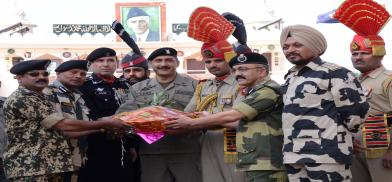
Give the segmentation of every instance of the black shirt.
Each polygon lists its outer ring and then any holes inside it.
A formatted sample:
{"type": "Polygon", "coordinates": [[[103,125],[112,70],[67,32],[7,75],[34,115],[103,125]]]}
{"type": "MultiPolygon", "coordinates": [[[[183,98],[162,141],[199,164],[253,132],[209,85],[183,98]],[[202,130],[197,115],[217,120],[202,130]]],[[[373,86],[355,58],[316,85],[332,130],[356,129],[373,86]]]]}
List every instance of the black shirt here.
{"type": "MultiPolygon", "coordinates": [[[[81,170],[80,177],[82,181],[137,181],[136,175],[138,168],[138,164],[133,164],[130,158],[129,149],[131,147],[135,147],[136,143],[137,143],[135,138],[123,137],[123,139],[117,138],[110,134],[104,133],[97,133],[95,134],[89,135],[88,140],[87,160],[85,168],[81,170]]],[[[82,96],[85,101],[87,106],[90,110],[90,118],[96,120],[100,118],[114,115],[119,106],[124,102],[127,97],[129,86],[124,80],[116,78],[112,85],[106,82],[93,73],[81,87],[79,90],[84,94],[82,96]]]]}

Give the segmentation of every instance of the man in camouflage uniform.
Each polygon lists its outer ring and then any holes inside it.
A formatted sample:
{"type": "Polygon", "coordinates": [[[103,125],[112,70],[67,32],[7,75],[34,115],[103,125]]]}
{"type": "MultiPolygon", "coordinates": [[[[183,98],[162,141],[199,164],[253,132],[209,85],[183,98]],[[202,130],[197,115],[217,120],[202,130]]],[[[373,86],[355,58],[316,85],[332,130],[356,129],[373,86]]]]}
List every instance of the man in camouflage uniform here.
{"type": "Polygon", "coordinates": [[[15,74],[19,84],[19,88],[8,97],[4,104],[4,112],[6,127],[6,132],[9,143],[4,155],[4,166],[7,177],[12,181],[69,181],[70,173],[75,170],[72,159],[72,149],[66,137],[71,137],[80,136],[80,131],[89,130],[112,129],[125,129],[125,125],[115,120],[114,121],[106,119],[95,123],[65,118],[62,114],[57,112],[41,91],[48,85],[48,73],[46,69],[51,60],[32,60],[22,62],[17,64],[10,69],[10,73],[15,74]]]}
{"type": "Polygon", "coordinates": [[[368,19],[368,17],[381,12],[386,12],[386,8],[372,1],[365,1],[371,8],[364,11],[363,6],[356,6],[364,1],[358,1],[352,4],[353,0],[348,0],[337,9],[348,15],[336,18],[342,23],[357,33],[353,38],[350,44],[351,60],[354,68],[361,72],[359,79],[361,84],[367,92],[368,101],[370,108],[368,117],[355,137],[354,149],[356,153],[351,170],[353,175],[353,181],[358,182],[389,182],[392,178],[392,147],[391,143],[392,105],[392,71],[387,69],[383,66],[382,61],[386,53],[385,42],[383,38],[378,34],[388,21],[390,16],[381,16],[374,19],[368,19]],[[346,18],[357,14],[361,11],[360,16],[355,16],[351,19],[361,22],[366,16],[366,24],[359,23],[353,26],[345,20],[346,18]],[[348,10],[344,4],[351,4],[348,10]]]}
{"type": "Polygon", "coordinates": [[[236,79],[239,85],[244,87],[245,98],[241,101],[234,104],[233,109],[221,112],[196,119],[192,119],[185,117],[180,117],[177,120],[164,122],[170,130],[193,129],[200,129],[212,127],[221,126],[227,123],[231,123],[239,121],[236,138],[238,155],[237,165],[237,169],[246,172],[247,177],[250,182],[283,182],[287,179],[283,166],[282,160],[283,156],[281,151],[283,143],[283,136],[281,115],[283,106],[281,94],[279,92],[279,85],[269,77],[269,68],[267,59],[263,56],[257,53],[245,53],[235,57],[230,61],[230,65],[235,71],[236,79]]]}
{"type": "MultiPolygon", "coordinates": [[[[81,93],[76,89],[83,84],[86,78],[87,70],[87,61],[83,60],[71,60],[63,63],[58,66],[55,70],[57,73],[57,79],[51,84],[42,91],[48,98],[58,113],[61,113],[65,118],[82,120],[86,121],[90,120],[88,116],[89,112],[86,106],[84,101],[81,97],[81,93]]],[[[71,139],[70,142],[73,150],[72,152],[73,156],[72,158],[75,170],[78,171],[84,162],[85,158],[85,153],[87,149],[87,139],[82,137],[92,133],[99,132],[99,130],[86,130],[88,131],[79,132],[81,138],[77,139],[71,139]]],[[[77,181],[78,173],[76,172],[72,177],[71,181],[77,181]]]]}
{"type": "MultiPolygon", "coordinates": [[[[5,182],[7,181],[6,177],[4,173],[3,162],[3,154],[5,149],[7,145],[7,140],[5,132],[5,127],[3,111],[3,105],[6,98],[0,96],[0,182],[5,182]]],[[[0,82],[0,88],[1,86],[1,80],[0,82]]]]}
{"type": "MultiPolygon", "coordinates": [[[[145,142],[141,142],[140,147],[140,154],[142,170],[142,182],[149,182],[173,181],[180,182],[201,182],[200,167],[200,145],[199,140],[200,132],[175,135],[166,134],[163,138],[153,144],[149,144],[145,142]]],[[[183,110],[193,96],[197,82],[192,78],[178,74],[176,70],[179,64],[176,49],[165,47],[154,51],[148,58],[154,71],[157,74],[155,78],[150,79],[139,82],[133,85],[127,101],[119,108],[118,112],[128,111],[152,105],[160,105],[180,110],[183,110]]]]}
{"type": "Polygon", "coordinates": [[[323,35],[318,31],[311,27],[303,25],[295,25],[284,28],[281,34],[280,41],[283,51],[287,59],[295,65],[285,76],[286,81],[283,87],[283,98],[284,106],[282,118],[283,122],[284,142],[283,152],[284,156],[284,160],[290,181],[350,181],[351,174],[349,169],[353,152],[352,143],[352,132],[357,132],[360,125],[364,120],[369,107],[359,82],[349,70],[334,64],[322,61],[320,57],[325,51],[327,47],[326,41],[323,35]]]}

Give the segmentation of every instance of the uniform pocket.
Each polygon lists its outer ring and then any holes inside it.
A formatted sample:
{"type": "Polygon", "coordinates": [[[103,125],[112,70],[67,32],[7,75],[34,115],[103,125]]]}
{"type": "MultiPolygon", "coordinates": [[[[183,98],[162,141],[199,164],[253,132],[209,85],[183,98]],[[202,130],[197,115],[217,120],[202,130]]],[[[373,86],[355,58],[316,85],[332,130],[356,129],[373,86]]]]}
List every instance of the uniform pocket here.
{"type": "Polygon", "coordinates": [[[296,138],[293,138],[293,152],[302,152],[319,150],[321,149],[321,145],[320,130],[302,129],[304,130],[301,130],[296,138]]]}

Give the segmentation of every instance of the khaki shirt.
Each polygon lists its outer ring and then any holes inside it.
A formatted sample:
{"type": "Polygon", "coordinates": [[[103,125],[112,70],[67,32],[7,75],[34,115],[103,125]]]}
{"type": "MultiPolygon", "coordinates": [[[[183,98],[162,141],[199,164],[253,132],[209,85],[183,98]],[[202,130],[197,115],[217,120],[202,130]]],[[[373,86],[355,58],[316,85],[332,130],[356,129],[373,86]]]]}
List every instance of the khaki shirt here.
{"type": "Polygon", "coordinates": [[[64,119],[64,117],[56,111],[44,95],[39,94],[21,86],[8,97],[4,104],[4,114],[6,126],[6,132],[9,143],[4,155],[4,166],[5,172],[8,178],[38,175],[67,172],[74,170],[72,159],[72,151],[67,138],[57,130],[52,128],[55,124],[64,119]]]}
{"type": "MultiPolygon", "coordinates": [[[[60,82],[56,80],[53,84],[44,89],[43,92],[48,98],[51,103],[59,114],[61,114],[64,118],[71,119],[83,120],[88,121],[90,120],[88,116],[89,110],[86,105],[79,92],[72,92],[63,86],[60,82]]],[[[81,150],[79,144],[78,139],[70,139],[70,142],[73,148],[73,157],[74,165],[78,167],[82,166],[82,160],[85,156],[85,150],[88,148],[85,145],[81,150]],[[80,152],[83,151],[83,153],[80,152]]]]}
{"type": "MultiPolygon", "coordinates": [[[[185,106],[189,103],[194,93],[197,81],[190,77],[177,74],[176,79],[165,88],[154,78],[139,82],[133,85],[129,95],[125,103],[121,105],[117,111],[117,113],[121,112],[134,110],[140,108],[147,107],[153,105],[159,105],[180,110],[184,110],[185,106]]],[[[171,135],[166,134],[162,139],[152,144],[148,144],[145,142],[141,142],[140,147],[140,154],[167,154],[190,153],[200,152],[199,133],[196,134],[192,133],[191,134],[171,135]]]]}
{"type": "Polygon", "coordinates": [[[384,66],[381,66],[364,77],[360,77],[360,81],[362,86],[370,93],[368,102],[370,106],[369,114],[390,113],[392,114],[392,71],[386,70],[384,66]]]}
{"type": "MultiPolygon", "coordinates": [[[[212,107],[212,114],[232,109],[232,106],[236,99],[239,94],[239,88],[237,83],[235,79],[235,75],[233,74],[232,74],[222,81],[219,81],[214,78],[215,79],[210,79],[206,81],[203,85],[200,96],[200,100],[202,100],[206,97],[211,94],[216,93],[218,94],[217,101],[214,107],[212,107]]],[[[197,97],[195,93],[193,96],[191,100],[184,110],[184,111],[188,112],[192,112],[196,111],[196,101],[197,97]]],[[[209,110],[207,106],[206,111],[209,110]]]]}

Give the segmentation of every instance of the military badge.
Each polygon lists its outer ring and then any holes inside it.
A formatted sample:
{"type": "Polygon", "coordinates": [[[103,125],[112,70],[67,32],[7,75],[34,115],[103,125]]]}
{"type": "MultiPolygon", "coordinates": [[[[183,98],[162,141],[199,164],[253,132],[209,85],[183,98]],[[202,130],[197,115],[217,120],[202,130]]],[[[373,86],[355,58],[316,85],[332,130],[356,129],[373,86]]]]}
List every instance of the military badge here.
{"type": "Polygon", "coordinates": [[[247,57],[243,54],[242,53],[239,57],[238,55],[237,61],[243,63],[247,61],[247,57]]]}
{"type": "Polygon", "coordinates": [[[208,50],[204,50],[203,53],[204,57],[209,58],[213,58],[214,56],[213,52],[212,51],[207,49],[208,50]]]}
{"type": "Polygon", "coordinates": [[[230,96],[225,96],[227,97],[222,97],[221,104],[224,105],[231,105],[232,103],[232,97],[230,96]]]}
{"type": "Polygon", "coordinates": [[[170,50],[169,49],[165,49],[166,54],[169,55],[170,55],[170,50]]]}
{"type": "Polygon", "coordinates": [[[355,51],[360,49],[360,47],[356,42],[352,42],[351,46],[352,50],[354,50],[355,51]]]}

